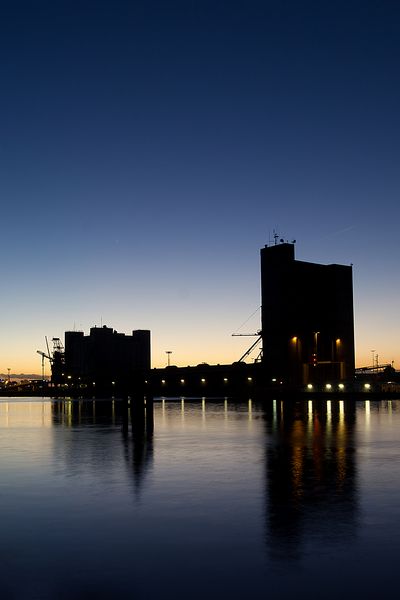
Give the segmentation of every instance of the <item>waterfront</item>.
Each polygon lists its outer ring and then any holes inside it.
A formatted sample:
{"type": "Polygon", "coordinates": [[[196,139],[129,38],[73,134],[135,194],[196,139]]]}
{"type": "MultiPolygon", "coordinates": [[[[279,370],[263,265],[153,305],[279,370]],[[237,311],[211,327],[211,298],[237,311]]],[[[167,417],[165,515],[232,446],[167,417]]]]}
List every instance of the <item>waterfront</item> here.
{"type": "Polygon", "coordinates": [[[397,557],[400,546],[400,401],[339,400],[240,402],[226,400],[160,401],[154,403],[154,421],[148,413],[145,420],[117,401],[57,401],[2,398],[0,402],[0,435],[1,567],[4,598],[177,598],[329,598],[356,593],[368,598],[390,595],[397,586],[397,557]]]}

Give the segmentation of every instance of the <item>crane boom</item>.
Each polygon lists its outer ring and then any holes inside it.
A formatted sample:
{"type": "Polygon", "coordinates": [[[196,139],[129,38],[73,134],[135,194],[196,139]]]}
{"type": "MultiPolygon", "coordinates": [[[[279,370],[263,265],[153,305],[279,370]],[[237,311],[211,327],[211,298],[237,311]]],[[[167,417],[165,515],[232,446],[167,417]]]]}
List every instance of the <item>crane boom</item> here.
{"type": "Polygon", "coordinates": [[[43,357],[41,358],[46,358],[51,362],[53,360],[51,356],[39,350],[37,350],[37,353],[41,355],[43,357]]]}
{"type": "Polygon", "coordinates": [[[45,338],[47,350],[48,355],[50,355],[49,345],[48,343],[48,339],[46,335],[45,338]]]}
{"type": "Polygon", "coordinates": [[[233,333],[230,335],[235,336],[243,336],[247,337],[254,336],[261,336],[261,330],[256,331],[258,332],[252,333],[233,333]]]}
{"type": "Polygon", "coordinates": [[[238,362],[242,362],[251,352],[254,348],[260,341],[261,340],[261,336],[260,335],[257,339],[250,347],[241,357],[238,362]]]}
{"type": "Polygon", "coordinates": [[[254,333],[246,333],[242,334],[238,333],[233,333],[232,336],[239,337],[251,337],[259,335],[260,334],[254,333]]]}
{"type": "Polygon", "coordinates": [[[50,361],[50,365],[52,362],[52,358],[47,354],[39,350],[37,350],[37,352],[42,358],[41,362],[42,372],[42,381],[44,381],[45,371],[45,358],[46,358],[50,361]]]}

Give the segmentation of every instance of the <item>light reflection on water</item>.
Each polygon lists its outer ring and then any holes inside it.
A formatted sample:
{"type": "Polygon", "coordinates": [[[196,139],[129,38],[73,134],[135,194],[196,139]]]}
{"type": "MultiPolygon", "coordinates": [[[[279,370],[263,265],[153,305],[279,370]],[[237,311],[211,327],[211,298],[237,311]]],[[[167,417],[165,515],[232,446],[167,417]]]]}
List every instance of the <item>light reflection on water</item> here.
{"type": "Polygon", "coordinates": [[[201,399],[162,400],[143,409],[113,401],[0,400],[0,545],[0,564],[5,598],[189,598],[307,598],[311,597],[334,598],[354,592],[366,598],[384,597],[397,582],[396,569],[400,538],[400,402],[332,400],[241,402],[201,399]]]}

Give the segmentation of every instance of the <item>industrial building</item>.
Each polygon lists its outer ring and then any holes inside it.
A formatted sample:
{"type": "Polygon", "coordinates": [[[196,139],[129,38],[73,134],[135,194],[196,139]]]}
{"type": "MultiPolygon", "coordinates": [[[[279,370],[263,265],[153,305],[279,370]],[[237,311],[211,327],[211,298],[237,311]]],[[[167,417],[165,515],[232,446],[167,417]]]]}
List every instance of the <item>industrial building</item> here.
{"type": "Polygon", "coordinates": [[[107,326],[101,327],[91,327],[88,337],[81,331],[65,331],[65,362],[64,366],[65,378],[75,382],[79,379],[87,384],[99,386],[106,389],[113,385],[118,389],[149,372],[151,366],[150,361],[150,330],[134,330],[130,336],[118,332],[107,326]]]}
{"type": "Polygon", "coordinates": [[[355,366],[352,267],[334,264],[324,265],[295,260],[295,244],[275,240],[275,244],[261,248],[261,286],[262,306],[261,310],[263,353],[262,361],[267,383],[276,382],[294,386],[305,385],[311,386],[327,382],[349,381],[353,379],[355,366]]]}

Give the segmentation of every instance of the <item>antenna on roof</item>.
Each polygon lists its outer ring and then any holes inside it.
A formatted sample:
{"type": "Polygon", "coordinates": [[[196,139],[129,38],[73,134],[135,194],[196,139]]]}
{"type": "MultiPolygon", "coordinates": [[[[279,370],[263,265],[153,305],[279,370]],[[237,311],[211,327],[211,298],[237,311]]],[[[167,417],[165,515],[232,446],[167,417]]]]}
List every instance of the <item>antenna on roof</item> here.
{"type": "Polygon", "coordinates": [[[273,242],[271,239],[270,232],[269,235],[269,245],[273,244],[275,246],[279,244],[290,243],[294,244],[296,243],[296,239],[294,239],[289,242],[288,238],[286,240],[278,234],[278,233],[274,228],[273,233],[273,242]]]}

